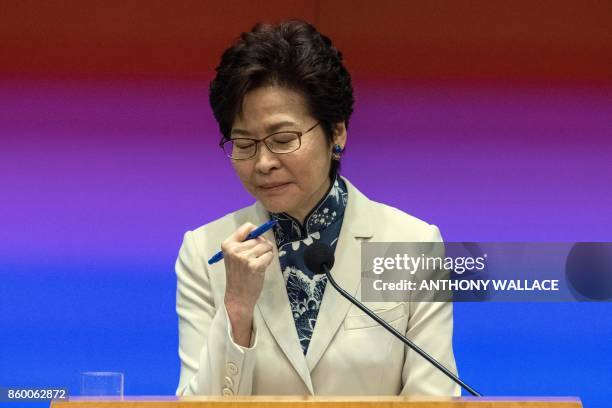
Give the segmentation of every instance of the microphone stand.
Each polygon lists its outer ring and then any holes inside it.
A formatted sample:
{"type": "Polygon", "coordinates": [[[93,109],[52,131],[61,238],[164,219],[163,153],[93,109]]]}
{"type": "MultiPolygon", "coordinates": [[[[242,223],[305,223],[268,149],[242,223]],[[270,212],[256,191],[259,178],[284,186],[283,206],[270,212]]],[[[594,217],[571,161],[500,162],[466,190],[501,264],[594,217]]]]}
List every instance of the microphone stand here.
{"type": "Polygon", "coordinates": [[[474,396],[480,396],[482,395],[472,388],[460,379],[447,368],[423,350],[377,315],[339,286],[333,278],[327,265],[323,263],[322,267],[329,281],[336,290],[343,296],[390,332],[405,344],[420,355],[467,391],[474,396]]]}

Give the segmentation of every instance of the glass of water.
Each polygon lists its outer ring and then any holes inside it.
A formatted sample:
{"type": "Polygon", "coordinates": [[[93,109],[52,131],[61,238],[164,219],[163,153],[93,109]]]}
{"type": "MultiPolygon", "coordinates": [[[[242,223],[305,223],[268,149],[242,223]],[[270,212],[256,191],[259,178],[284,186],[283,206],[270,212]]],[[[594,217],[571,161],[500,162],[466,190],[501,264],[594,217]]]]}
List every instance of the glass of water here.
{"type": "Polygon", "coordinates": [[[124,374],[120,372],[82,372],[80,376],[80,395],[85,396],[105,396],[122,397],[124,390],[124,374]]]}

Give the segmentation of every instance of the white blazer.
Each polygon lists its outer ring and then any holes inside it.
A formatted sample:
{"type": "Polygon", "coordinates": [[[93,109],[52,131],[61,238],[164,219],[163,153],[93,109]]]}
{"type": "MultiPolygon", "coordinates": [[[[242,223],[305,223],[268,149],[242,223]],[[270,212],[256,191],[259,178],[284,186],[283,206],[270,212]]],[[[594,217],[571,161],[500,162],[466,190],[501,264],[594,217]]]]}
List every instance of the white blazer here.
{"type": "MultiPolygon", "coordinates": [[[[219,250],[221,242],[246,221],[259,226],[270,218],[260,202],[251,205],[185,234],[176,264],[177,284],[176,308],[179,320],[179,354],[181,365],[177,395],[389,395],[410,394],[459,396],[461,388],[344,298],[329,283],[325,290],[317,320],[306,356],[299,342],[278,257],[273,260],[266,273],[263,289],[254,312],[254,328],[249,349],[233,343],[230,323],[224,306],[225,270],[223,261],[209,267],[206,260],[219,250]]],[[[344,177],[348,190],[348,201],[335,254],[335,264],[331,272],[340,286],[360,300],[360,246],[362,241],[385,242],[440,242],[441,238],[438,228],[392,207],[369,200],[344,177]]],[[[436,302],[372,303],[367,304],[381,317],[450,369],[456,372],[452,343],[453,320],[451,303],[436,302]]],[[[274,244],[273,231],[268,231],[265,236],[274,244]]]]}

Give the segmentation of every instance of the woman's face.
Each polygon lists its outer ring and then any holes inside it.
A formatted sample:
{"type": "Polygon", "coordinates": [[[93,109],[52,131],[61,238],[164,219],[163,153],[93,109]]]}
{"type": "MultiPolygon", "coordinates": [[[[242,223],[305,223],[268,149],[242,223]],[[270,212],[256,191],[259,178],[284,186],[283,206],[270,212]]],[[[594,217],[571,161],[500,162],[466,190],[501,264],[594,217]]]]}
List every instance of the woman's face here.
{"type": "MultiPolygon", "coordinates": [[[[256,156],[247,160],[232,160],[233,167],[245,188],[271,212],[285,212],[302,222],[304,218],[328,189],[330,183],[329,174],[331,162],[332,146],[328,141],[320,124],[301,137],[301,147],[294,152],[283,154],[271,153],[263,143],[259,143],[256,156]]],[[[318,122],[309,112],[305,101],[301,94],[290,89],[278,86],[265,86],[250,91],[244,96],[241,114],[237,115],[232,127],[232,137],[247,137],[260,140],[272,133],[285,130],[305,132],[318,122]]],[[[335,126],[334,134],[335,142],[344,147],[346,135],[344,123],[335,126]]]]}

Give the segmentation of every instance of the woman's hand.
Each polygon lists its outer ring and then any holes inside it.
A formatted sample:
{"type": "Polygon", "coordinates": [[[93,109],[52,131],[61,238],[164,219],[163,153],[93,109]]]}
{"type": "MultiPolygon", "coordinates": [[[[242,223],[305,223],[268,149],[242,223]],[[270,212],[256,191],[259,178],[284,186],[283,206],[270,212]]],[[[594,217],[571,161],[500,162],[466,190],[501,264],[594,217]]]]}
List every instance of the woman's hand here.
{"type": "Polygon", "coordinates": [[[254,307],[262,291],[266,268],[272,261],[274,256],[273,245],[269,240],[262,236],[247,241],[243,241],[250,232],[257,227],[251,223],[245,223],[220,245],[223,252],[226,274],[225,306],[232,325],[232,331],[234,338],[234,342],[244,347],[249,347],[252,327],[254,307]]]}

